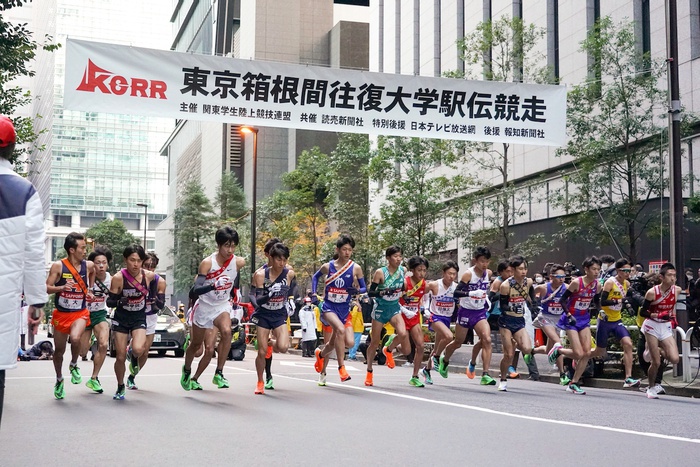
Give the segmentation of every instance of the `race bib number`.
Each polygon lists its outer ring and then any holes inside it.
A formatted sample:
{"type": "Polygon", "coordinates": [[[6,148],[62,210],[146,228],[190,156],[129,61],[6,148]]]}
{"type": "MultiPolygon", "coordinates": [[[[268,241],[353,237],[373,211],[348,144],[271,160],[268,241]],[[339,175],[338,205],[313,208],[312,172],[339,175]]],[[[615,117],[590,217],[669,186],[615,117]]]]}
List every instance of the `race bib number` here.
{"type": "Polygon", "coordinates": [[[96,296],[92,296],[87,298],[87,306],[88,310],[92,312],[101,310],[105,308],[106,297],[104,295],[100,296],[96,296]]]}
{"type": "Polygon", "coordinates": [[[333,287],[329,287],[327,293],[327,298],[329,302],[340,304],[347,302],[349,296],[346,289],[339,288],[333,287]]]}
{"type": "Polygon", "coordinates": [[[561,303],[557,302],[550,302],[547,309],[549,314],[557,315],[561,315],[564,311],[563,307],[562,307],[561,303]]]}
{"type": "Polygon", "coordinates": [[[270,300],[263,307],[267,309],[276,311],[281,310],[284,308],[286,299],[282,296],[271,297],[270,300]]]}
{"type": "Polygon", "coordinates": [[[435,300],[434,310],[436,314],[443,316],[451,316],[454,311],[454,301],[450,300],[442,299],[438,297],[435,300]]]}
{"type": "Polygon", "coordinates": [[[575,310],[580,311],[588,311],[592,300],[590,298],[588,299],[581,299],[577,300],[574,306],[575,310]]]}

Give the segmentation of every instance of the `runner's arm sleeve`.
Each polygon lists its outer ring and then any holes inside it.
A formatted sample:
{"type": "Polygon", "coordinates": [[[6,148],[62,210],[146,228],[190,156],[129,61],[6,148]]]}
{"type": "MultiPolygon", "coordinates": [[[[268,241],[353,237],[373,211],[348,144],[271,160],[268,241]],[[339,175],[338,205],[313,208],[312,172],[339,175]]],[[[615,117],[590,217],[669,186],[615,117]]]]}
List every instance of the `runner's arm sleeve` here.
{"type": "Polygon", "coordinates": [[[211,291],[215,288],[213,284],[203,285],[206,279],[206,275],[202,274],[198,274],[197,278],[196,278],[193,290],[193,294],[198,297],[211,291]]]}
{"type": "Polygon", "coordinates": [[[649,309],[652,302],[651,300],[645,299],[639,312],[640,316],[647,318],[650,318],[651,316],[649,309]]]}
{"type": "Polygon", "coordinates": [[[563,306],[568,300],[572,295],[571,291],[567,289],[562,295],[559,301],[562,305],[563,306]]]}
{"type": "Polygon", "coordinates": [[[163,293],[158,293],[156,297],[155,304],[156,309],[161,310],[165,305],[165,294],[163,293]]]}
{"type": "Polygon", "coordinates": [[[288,296],[293,298],[296,294],[298,286],[297,282],[296,277],[294,277],[289,287],[288,296]]]}
{"type": "Polygon", "coordinates": [[[362,277],[358,279],[358,283],[359,287],[358,292],[359,294],[363,294],[367,292],[367,290],[366,283],[364,277],[362,277]]]}
{"type": "Polygon", "coordinates": [[[510,309],[509,297],[510,296],[501,294],[499,298],[500,306],[500,310],[501,308],[502,312],[509,311],[510,309]]]}
{"type": "Polygon", "coordinates": [[[320,268],[312,277],[312,279],[311,290],[312,294],[316,294],[318,289],[318,284],[320,279],[323,275],[323,274],[320,268]]]}
{"type": "Polygon", "coordinates": [[[261,306],[267,303],[270,299],[269,295],[270,294],[265,291],[265,288],[256,288],[255,291],[255,301],[257,305],[257,306],[261,306]]]}
{"type": "Polygon", "coordinates": [[[108,307],[113,308],[117,307],[120,301],[121,295],[122,294],[117,294],[110,292],[109,293],[107,300],[106,298],[106,303],[108,307]]]}
{"type": "Polygon", "coordinates": [[[255,288],[251,286],[251,291],[249,294],[250,303],[252,304],[254,308],[258,308],[259,306],[258,307],[257,297],[255,291],[256,290],[255,288]]]}
{"type": "Polygon", "coordinates": [[[531,302],[531,304],[536,305],[535,287],[530,287],[529,291],[529,295],[531,302]]]}
{"type": "Polygon", "coordinates": [[[603,291],[600,300],[600,305],[603,306],[613,306],[617,304],[619,300],[615,300],[609,299],[609,292],[607,291],[603,291]]]}
{"type": "Polygon", "coordinates": [[[462,281],[460,281],[457,286],[454,292],[454,297],[459,298],[467,297],[469,295],[468,286],[469,285],[462,281]]]}
{"type": "Polygon", "coordinates": [[[368,292],[368,296],[373,297],[378,297],[380,296],[380,292],[378,289],[378,284],[374,282],[373,281],[368,292]]]}

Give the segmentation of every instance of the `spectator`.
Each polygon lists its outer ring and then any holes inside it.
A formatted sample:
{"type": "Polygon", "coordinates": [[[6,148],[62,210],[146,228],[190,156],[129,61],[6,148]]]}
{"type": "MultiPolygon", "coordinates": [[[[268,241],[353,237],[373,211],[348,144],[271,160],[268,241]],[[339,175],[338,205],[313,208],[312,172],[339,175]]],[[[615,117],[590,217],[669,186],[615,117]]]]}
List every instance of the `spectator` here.
{"type": "Polygon", "coordinates": [[[299,312],[299,320],[301,325],[302,335],[301,341],[302,355],[304,357],[315,357],[314,351],[316,347],[317,337],[317,330],[316,311],[311,303],[311,297],[304,297],[304,305],[299,312]]]}
{"type": "Polygon", "coordinates": [[[232,340],[228,360],[241,361],[245,358],[246,342],[246,336],[245,329],[240,325],[240,321],[236,318],[231,318],[231,324],[232,340]]]}
{"type": "Polygon", "coordinates": [[[359,305],[357,301],[353,301],[351,308],[351,319],[354,335],[354,343],[353,347],[349,349],[348,358],[349,360],[356,361],[357,360],[356,355],[358,349],[361,341],[361,337],[364,331],[364,327],[363,314],[359,305]]]}
{"type": "MultiPolygon", "coordinates": [[[[371,341],[371,331],[367,337],[366,341],[360,344],[358,348],[363,355],[365,359],[365,364],[367,359],[367,350],[371,341]]],[[[378,365],[385,365],[386,361],[386,357],[383,352],[377,352],[375,356],[375,360],[378,365]]],[[[382,341],[384,340],[387,334],[386,327],[382,327],[381,336],[382,341]]]]}
{"type": "Polygon", "coordinates": [[[53,358],[54,350],[53,345],[50,341],[46,340],[38,343],[31,347],[28,351],[24,352],[22,359],[26,361],[31,360],[50,360],[53,358]]]}
{"type": "Polygon", "coordinates": [[[28,318],[28,345],[33,346],[35,343],[35,337],[38,332],[39,327],[43,319],[44,315],[43,309],[39,308],[29,307],[28,318]]]}
{"type": "Polygon", "coordinates": [[[5,381],[5,370],[15,368],[17,364],[19,324],[21,302],[20,297],[24,290],[26,302],[36,308],[42,308],[48,299],[45,284],[45,243],[44,220],[42,204],[38,194],[31,183],[14,172],[10,160],[15,149],[16,135],[12,121],[4,116],[0,116],[0,239],[0,302],[4,304],[0,309],[0,422],[2,417],[5,381]]]}
{"type": "Polygon", "coordinates": [[[369,323],[372,321],[373,301],[367,294],[363,294],[360,299],[360,305],[362,312],[363,318],[363,322],[369,323]]]}

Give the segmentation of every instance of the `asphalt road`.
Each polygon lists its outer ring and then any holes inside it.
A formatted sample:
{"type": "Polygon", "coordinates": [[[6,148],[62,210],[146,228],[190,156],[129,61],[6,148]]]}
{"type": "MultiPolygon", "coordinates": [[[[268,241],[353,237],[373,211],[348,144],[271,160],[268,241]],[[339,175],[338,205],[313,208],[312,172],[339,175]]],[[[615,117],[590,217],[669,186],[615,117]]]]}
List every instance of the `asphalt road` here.
{"type": "MultiPolygon", "coordinates": [[[[655,465],[694,465],[700,455],[700,401],[693,399],[668,396],[649,401],[642,392],[587,388],[587,396],[576,396],[553,384],[520,380],[510,381],[507,394],[456,373],[443,380],[437,373],[434,386],[415,388],[407,385],[411,369],[375,367],[375,387],[364,387],[364,365],[353,361],[347,368],[353,380],[341,384],[336,371],[329,371],[327,388],[317,387],[313,360],[294,355],[275,355],[273,366],[276,390],[254,396],[255,380],[253,354],[249,351],[244,362],[228,362],[225,373],[232,387],[221,391],[211,384],[214,366],[199,379],[205,390],[184,392],[178,383],[182,359],[152,357],[137,379],[139,391],[127,391],[126,401],[111,400],[117,385],[112,371],[113,359],[108,358],[100,378],[106,391],[99,396],[81,385],[66,384],[66,398],[60,402],[53,398],[53,369],[50,361],[21,362],[18,369],[8,371],[4,414],[0,431],[0,466],[59,465],[211,465],[337,465],[525,465],[572,464],[576,465],[641,463],[652,458],[655,465]]],[[[82,362],[83,375],[89,375],[92,362],[82,362]]]]}

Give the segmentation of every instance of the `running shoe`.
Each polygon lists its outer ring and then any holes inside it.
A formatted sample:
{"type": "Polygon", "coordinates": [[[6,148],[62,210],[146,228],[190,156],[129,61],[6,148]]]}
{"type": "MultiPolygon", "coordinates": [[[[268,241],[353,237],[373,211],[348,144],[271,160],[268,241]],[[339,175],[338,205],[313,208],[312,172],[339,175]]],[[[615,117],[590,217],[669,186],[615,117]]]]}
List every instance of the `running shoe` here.
{"type": "Polygon", "coordinates": [[[548,353],[548,361],[550,365],[555,365],[557,359],[559,355],[559,349],[563,346],[559,343],[555,343],[548,353]]]}
{"type": "Polygon", "coordinates": [[[318,386],[326,386],[326,374],[324,373],[320,373],[319,375],[318,386]]]}
{"type": "Polygon", "coordinates": [[[506,392],[507,390],[507,381],[500,381],[498,385],[498,391],[506,392]]]}
{"type": "Polygon", "coordinates": [[[470,361],[466,370],[466,375],[467,375],[469,379],[474,379],[475,375],[475,364],[470,361]]]}
{"type": "Polygon", "coordinates": [[[433,355],[432,358],[432,368],[430,369],[439,369],[439,360],[437,356],[433,355]]]}
{"type": "Polygon", "coordinates": [[[224,377],[222,373],[221,373],[216,372],[214,376],[212,382],[214,384],[220,389],[225,388],[229,388],[230,386],[228,380],[224,377]]]}
{"type": "Polygon", "coordinates": [[[265,358],[267,359],[272,358],[273,351],[273,347],[270,345],[269,345],[266,352],[265,358]]]}
{"type": "Polygon", "coordinates": [[[82,377],[78,366],[76,365],[69,365],[69,368],[71,376],[71,383],[74,384],[80,384],[82,381],[82,377]]]}
{"type": "Polygon", "coordinates": [[[318,373],[322,373],[324,364],[324,360],[321,356],[321,351],[320,347],[315,349],[315,354],[316,360],[314,364],[314,367],[317,372],[318,373]]]}
{"type": "Polygon", "coordinates": [[[439,358],[438,371],[440,375],[444,378],[448,377],[448,369],[449,362],[446,363],[444,360],[444,355],[441,355],[439,358]]]}
{"type": "Polygon", "coordinates": [[[665,389],[660,385],[662,384],[656,384],[653,389],[657,395],[661,395],[666,394],[666,393],[665,389]]]}
{"type": "Polygon", "coordinates": [[[86,386],[90,389],[97,393],[103,393],[104,391],[98,379],[99,378],[91,378],[86,382],[86,386]]]}
{"type": "Polygon", "coordinates": [[[125,398],[125,386],[123,385],[119,385],[117,390],[113,396],[113,400],[124,400],[125,398]]]}
{"type": "MultiPolygon", "coordinates": [[[[188,346],[189,348],[190,339],[190,335],[188,334],[187,333],[184,344],[183,345],[183,351],[185,351],[186,353],[188,346]]],[[[256,346],[256,351],[257,349],[257,344],[256,346]]]]}
{"type": "Polygon", "coordinates": [[[138,363],[138,359],[134,358],[132,358],[130,362],[129,367],[130,374],[134,376],[138,375],[138,374],[140,370],[138,363]]]}
{"type": "Polygon", "coordinates": [[[274,382],[272,377],[268,377],[264,385],[264,388],[270,390],[274,390],[274,382]]]}
{"type": "Polygon", "coordinates": [[[571,380],[570,379],[566,373],[561,373],[560,376],[560,385],[565,386],[569,384],[571,380]]]}
{"type": "Polygon", "coordinates": [[[255,387],[255,394],[265,394],[265,383],[261,382],[263,381],[258,381],[258,383],[255,387]]]}
{"type": "Polygon", "coordinates": [[[433,382],[430,371],[427,368],[423,368],[422,370],[422,374],[424,378],[425,384],[433,385],[433,382]]]}
{"type": "Polygon", "coordinates": [[[57,400],[60,400],[65,398],[65,394],[64,381],[63,379],[61,380],[56,382],[54,388],[54,395],[57,400]]]}
{"type": "Polygon", "coordinates": [[[387,345],[382,348],[382,351],[386,358],[386,366],[390,369],[396,368],[395,367],[395,363],[394,359],[393,354],[390,350],[389,352],[387,345]]]}
{"type": "Polygon", "coordinates": [[[138,388],[135,383],[135,376],[133,375],[129,375],[127,378],[126,387],[131,390],[137,390],[138,388]]]}
{"type": "Polygon", "coordinates": [[[417,377],[413,377],[409,380],[409,384],[412,386],[421,388],[426,386],[418,379],[420,378],[417,377]]]}
{"type": "Polygon", "coordinates": [[[580,388],[578,384],[574,383],[570,383],[566,388],[567,392],[570,392],[576,395],[584,395],[587,393],[582,389],[580,388]]]}
{"type": "Polygon", "coordinates": [[[186,370],[184,365],[183,364],[182,371],[181,380],[180,380],[182,388],[187,391],[191,390],[190,389],[191,375],[191,370],[186,370]]]}
{"type": "Polygon", "coordinates": [[[655,389],[655,388],[650,386],[650,387],[647,388],[646,393],[647,398],[652,399],[658,399],[658,394],[655,389]]]}
{"type": "Polygon", "coordinates": [[[343,366],[338,369],[341,381],[341,382],[345,382],[350,380],[351,378],[346,369],[345,366],[343,366]]]}
{"type": "Polygon", "coordinates": [[[513,366],[509,366],[508,369],[508,378],[512,379],[516,379],[519,378],[520,375],[519,374],[513,366]]]}
{"type": "Polygon", "coordinates": [[[481,378],[480,383],[482,385],[495,385],[497,384],[496,380],[491,377],[491,376],[487,374],[483,374],[481,378]]]}
{"type": "Polygon", "coordinates": [[[534,356],[530,353],[525,355],[524,354],[523,358],[526,364],[526,365],[530,365],[532,361],[533,357],[534,356]]]}
{"type": "Polygon", "coordinates": [[[369,370],[366,375],[365,383],[365,386],[373,386],[373,372],[369,372],[369,370]]]}
{"type": "Polygon", "coordinates": [[[195,379],[191,379],[190,382],[190,390],[203,390],[203,388],[200,383],[196,380],[195,379]]]}
{"type": "Polygon", "coordinates": [[[628,388],[639,387],[640,385],[640,381],[639,379],[635,379],[631,377],[627,377],[629,378],[626,378],[623,384],[623,388],[628,388]]]}
{"type": "Polygon", "coordinates": [[[391,334],[387,339],[386,343],[384,344],[386,347],[390,347],[394,340],[396,336],[396,334],[391,334]]]}

